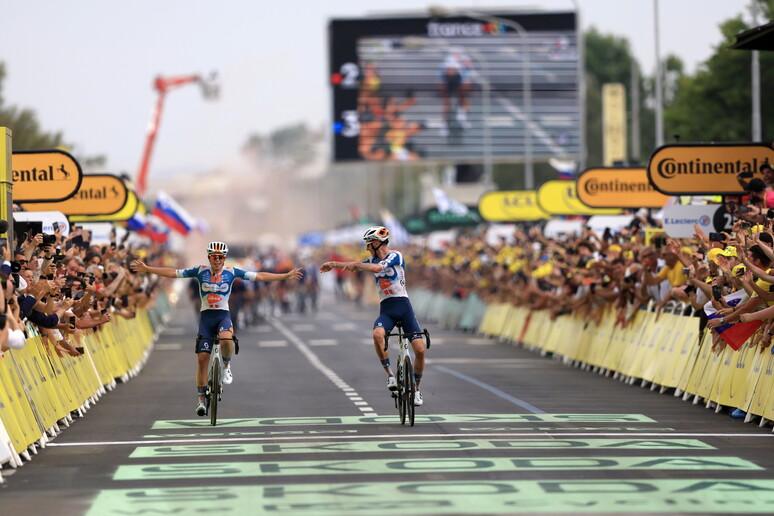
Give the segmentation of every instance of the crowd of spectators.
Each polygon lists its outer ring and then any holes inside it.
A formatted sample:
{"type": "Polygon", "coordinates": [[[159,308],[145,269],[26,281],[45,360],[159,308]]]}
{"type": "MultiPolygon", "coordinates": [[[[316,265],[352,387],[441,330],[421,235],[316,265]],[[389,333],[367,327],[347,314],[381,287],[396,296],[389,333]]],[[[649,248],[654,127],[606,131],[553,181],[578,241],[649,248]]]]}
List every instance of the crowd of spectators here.
{"type": "Polygon", "coordinates": [[[157,279],[131,272],[128,265],[134,257],[155,260],[162,257],[162,248],[152,245],[137,250],[126,244],[126,238],[117,243],[114,232],[109,245],[92,245],[90,231],[74,226],[66,237],[57,227],[54,235],[39,233],[17,235],[17,242],[4,242],[0,250],[4,261],[0,270],[0,351],[24,348],[27,339],[40,334],[48,352],[79,357],[83,353],[82,336],[87,332],[100,331],[104,324],[117,317],[133,318],[138,308],[147,306],[158,292],[157,279]]]}

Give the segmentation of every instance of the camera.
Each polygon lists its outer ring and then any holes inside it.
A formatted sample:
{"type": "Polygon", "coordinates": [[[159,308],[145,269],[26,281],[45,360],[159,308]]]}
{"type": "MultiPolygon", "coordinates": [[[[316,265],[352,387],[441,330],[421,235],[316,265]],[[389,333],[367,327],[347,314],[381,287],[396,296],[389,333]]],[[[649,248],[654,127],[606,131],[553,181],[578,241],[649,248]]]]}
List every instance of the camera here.
{"type": "Polygon", "coordinates": [[[43,239],[40,245],[38,246],[43,247],[54,244],[56,241],[56,237],[57,236],[44,233],[42,235],[43,239]]]}

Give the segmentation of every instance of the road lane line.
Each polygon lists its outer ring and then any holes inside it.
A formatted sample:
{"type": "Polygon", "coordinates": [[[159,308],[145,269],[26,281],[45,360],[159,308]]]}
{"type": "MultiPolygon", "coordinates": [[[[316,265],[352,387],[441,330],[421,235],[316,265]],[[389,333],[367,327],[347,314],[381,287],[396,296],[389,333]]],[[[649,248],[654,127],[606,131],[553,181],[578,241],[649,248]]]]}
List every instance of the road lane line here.
{"type": "MultiPolygon", "coordinates": [[[[357,394],[357,392],[344,382],[334,371],[324,364],[314,352],[305,344],[303,340],[292,331],[285,326],[282,322],[275,320],[271,324],[292,343],[297,347],[310,363],[314,367],[330,380],[347,395],[351,401],[351,393],[357,394]]],[[[376,412],[366,404],[364,407],[358,407],[356,402],[355,406],[362,412],[366,412],[376,415],[376,412]]]]}
{"type": "Polygon", "coordinates": [[[443,366],[434,366],[435,369],[452,375],[488,391],[529,411],[534,414],[545,414],[545,412],[524,401],[510,395],[492,386],[456,371],[449,369],[443,366]]]}

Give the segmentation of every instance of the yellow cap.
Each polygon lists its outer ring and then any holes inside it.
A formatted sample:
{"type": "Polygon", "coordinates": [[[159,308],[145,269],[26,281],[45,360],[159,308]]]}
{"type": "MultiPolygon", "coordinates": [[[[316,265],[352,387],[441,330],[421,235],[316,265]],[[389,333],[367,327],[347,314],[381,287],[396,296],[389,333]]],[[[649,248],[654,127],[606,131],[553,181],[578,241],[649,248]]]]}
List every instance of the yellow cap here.
{"type": "Polygon", "coordinates": [[[716,264],[717,264],[717,256],[723,253],[723,249],[717,248],[711,248],[707,253],[707,259],[710,260],[716,264]]]}
{"type": "Polygon", "coordinates": [[[614,252],[621,252],[622,248],[618,245],[617,244],[613,244],[609,246],[608,245],[607,251],[614,252]]]}
{"type": "Polygon", "coordinates": [[[593,265],[598,261],[594,259],[589,259],[585,266],[587,270],[588,269],[591,269],[593,265]]]}
{"type": "Polygon", "coordinates": [[[736,257],[738,256],[737,252],[736,247],[732,246],[727,246],[722,252],[723,256],[730,257],[736,257]]]}
{"type": "Polygon", "coordinates": [[[751,228],[751,233],[762,233],[764,230],[765,229],[763,225],[756,225],[751,228]]]}
{"type": "Polygon", "coordinates": [[[694,250],[691,247],[687,246],[683,246],[680,251],[685,254],[689,255],[693,254],[694,250]]]}

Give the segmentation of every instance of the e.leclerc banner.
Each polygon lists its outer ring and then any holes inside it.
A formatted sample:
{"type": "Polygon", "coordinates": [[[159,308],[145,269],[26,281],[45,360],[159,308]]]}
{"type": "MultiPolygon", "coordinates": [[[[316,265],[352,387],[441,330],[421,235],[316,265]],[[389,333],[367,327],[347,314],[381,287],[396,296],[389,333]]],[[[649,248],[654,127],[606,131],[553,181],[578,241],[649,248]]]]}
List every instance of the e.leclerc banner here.
{"type": "Polygon", "coordinates": [[[760,177],[759,166],[765,162],[774,163],[774,149],[762,143],[692,143],[690,144],[669,144],[658,148],[651,156],[647,170],[648,177],[652,185],[660,192],[667,195],[738,195],[744,192],[736,178],[737,173],[745,171],[753,171],[753,177],[760,177]]]}
{"type": "Polygon", "coordinates": [[[668,201],[669,197],[657,191],[649,182],[646,168],[591,168],[582,172],[577,179],[577,195],[581,202],[592,208],[662,208],[668,201]]]}

